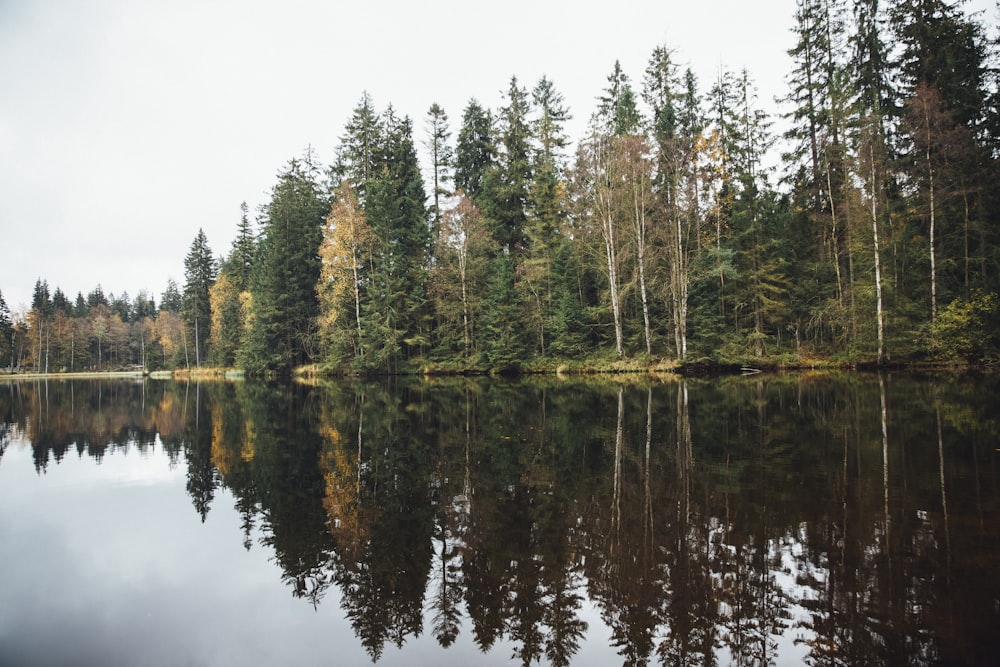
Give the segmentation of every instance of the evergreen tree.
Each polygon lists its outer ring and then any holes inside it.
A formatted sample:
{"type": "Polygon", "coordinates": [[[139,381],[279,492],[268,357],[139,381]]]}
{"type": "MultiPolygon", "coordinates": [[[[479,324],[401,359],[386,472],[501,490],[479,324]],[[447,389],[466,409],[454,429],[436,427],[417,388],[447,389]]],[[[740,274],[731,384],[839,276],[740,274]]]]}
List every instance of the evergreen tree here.
{"type": "Polygon", "coordinates": [[[828,312],[827,320],[840,323],[848,331],[853,311],[849,304],[855,294],[850,288],[853,283],[845,160],[846,152],[845,138],[849,122],[850,92],[846,51],[847,44],[844,6],[842,0],[799,0],[796,13],[796,44],[789,52],[795,66],[788,76],[789,94],[783,101],[792,108],[785,115],[791,125],[784,135],[788,149],[783,156],[796,205],[797,216],[790,242],[797,252],[798,279],[795,285],[801,290],[791,299],[796,306],[793,328],[799,329],[818,312],[828,312]],[[813,313],[807,312],[804,303],[815,303],[813,313]]]}
{"type": "Polygon", "coordinates": [[[109,302],[102,288],[99,284],[87,295],[87,303],[89,308],[95,308],[101,306],[109,307],[109,302]]]}
{"type": "Polygon", "coordinates": [[[949,3],[944,0],[895,0],[890,11],[890,19],[894,34],[902,47],[895,64],[903,96],[911,97],[921,85],[937,90],[957,122],[973,130],[982,122],[985,96],[985,42],[980,26],[964,14],[961,1],[949,3]]]}
{"type": "Polygon", "coordinates": [[[34,286],[31,309],[38,312],[46,318],[52,314],[52,300],[47,280],[38,278],[34,286]]]}
{"type": "Polygon", "coordinates": [[[459,353],[468,360],[474,357],[478,340],[479,325],[490,257],[496,254],[491,236],[481,213],[472,201],[459,191],[456,205],[445,212],[430,279],[439,324],[435,329],[436,349],[448,359],[459,353]]]}
{"type": "Polygon", "coordinates": [[[366,219],[379,240],[373,281],[376,294],[374,308],[380,313],[384,347],[380,350],[373,350],[374,356],[371,361],[385,364],[390,369],[400,352],[422,353],[429,342],[431,323],[426,281],[426,274],[431,243],[431,233],[426,206],[426,195],[412,136],[412,124],[409,118],[397,118],[390,106],[383,115],[384,141],[380,148],[377,176],[371,180],[365,211],[366,219]]]}
{"type": "Polygon", "coordinates": [[[766,350],[766,342],[780,330],[786,319],[788,281],[786,270],[782,203],[768,184],[768,169],[764,165],[764,157],[774,141],[769,132],[770,122],[765,112],[757,106],[756,89],[745,69],[738,80],[737,95],[739,106],[734,109],[733,126],[737,129],[732,147],[734,172],[739,188],[734,200],[731,220],[741,280],[736,295],[738,304],[747,311],[748,326],[735,320],[737,334],[746,328],[750,348],[756,356],[763,356],[766,350]]]}
{"type": "Polygon", "coordinates": [[[563,151],[569,143],[565,133],[565,123],[572,118],[562,96],[548,78],[542,77],[532,92],[532,99],[536,114],[532,131],[536,143],[531,166],[532,180],[530,192],[530,220],[528,234],[532,247],[549,246],[559,231],[567,215],[564,182],[565,157],[563,151]]]}
{"type": "Polygon", "coordinates": [[[525,329],[522,325],[523,319],[523,305],[515,288],[515,258],[509,254],[499,253],[489,263],[490,277],[486,292],[482,322],[480,348],[484,352],[488,363],[492,369],[500,372],[516,370],[526,357],[528,347],[525,340],[525,329]]]}
{"type": "MultiPolygon", "coordinates": [[[[177,283],[173,278],[169,278],[165,289],[160,298],[160,310],[171,312],[176,314],[181,312],[183,305],[183,300],[177,283]]],[[[88,307],[91,305],[88,301],[88,307]]]]}
{"type": "Polygon", "coordinates": [[[193,347],[195,364],[199,367],[206,351],[206,342],[210,336],[211,313],[210,298],[210,291],[216,279],[216,265],[204,231],[200,228],[184,261],[185,273],[185,284],[183,294],[183,305],[182,314],[190,332],[190,340],[193,347]]]}
{"type": "Polygon", "coordinates": [[[256,238],[254,231],[250,222],[247,203],[243,201],[240,206],[241,214],[236,236],[233,241],[229,256],[224,267],[226,272],[239,291],[248,290],[253,264],[256,238]]]}
{"type": "Polygon", "coordinates": [[[154,318],[157,312],[155,302],[152,296],[144,288],[137,293],[133,305],[132,313],[134,321],[142,321],[145,317],[154,318]]]}
{"type": "Polygon", "coordinates": [[[312,155],[307,152],[303,159],[292,159],[278,177],[278,182],[272,189],[271,198],[264,210],[264,224],[251,278],[251,301],[247,337],[238,357],[241,366],[250,374],[288,374],[294,366],[312,361],[315,351],[314,326],[319,307],[315,288],[320,274],[319,248],[323,221],[329,208],[312,155]]]}
{"type": "Polygon", "coordinates": [[[875,114],[879,116],[890,112],[893,105],[889,76],[888,55],[883,36],[882,26],[885,20],[878,0],[854,0],[853,4],[854,28],[850,38],[852,49],[851,67],[856,94],[855,105],[859,115],[875,114]]]}
{"type": "MultiPolygon", "coordinates": [[[[694,74],[688,70],[681,76],[669,50],[659,46],[653,52],[645,74],[643,96],[651,112],[651,124],[655,164],[651,208],[659,224],[656,230],[658,238],[647,240],[645,229],[635,224],[637,248],[655,242],[659,242],[667,276],[665,283],[677,358],[683,359],[687,356],[688,300],[691,273],[692,255],[699,244],[702,224],[701,198],[704,151],[702,136],[704,122],[694,74]]],[[[645,282],[643,275],[647,263],[644,258],[638,260],[641,287],[645,282]]],[[[647,334],[647,354],[651,351],[647,334]]],[[[636,222],[642,221],[638,216],[633,216],[636,222]]]]}
{"type": "Polygon", "coordinates": [[[612,74],[608,78],[608,86],[599,98],[599,104],[597,116],[604,132],[614,136],[630,135],[637,134],[640,130],[642,122],[635,94],[628,77],[622,70],[620,61],[616,60],[612,74]]]}
{"type": "Polygon", "coordinates": [[[530,188],[526,235],[528,246],[520,273],[521,282],[531,294],[527,296],[534,304],[534,317],[538,326],[539,352],[544,356],[546,352],[546,320],[552,316],[552,282],[551,278],[553,255],[562,228],[568,216],[568,199],[565,181],[565,157],[562,152],[568,144],[563,125],[571,118],[562,96],[547,77],[542,77],[532,92],[535,117],[531,129],[536,142],[531,165],[533,176],[530,188]]]}
{"type": "Polygon", "coordinates": [[[370,95],[365,91],[345,127],[345,134],[341,137],[334,169],[334,176],[336,183],[346,179],[351,182],[362,205],[366,203],[369,180],[377,176],[379,156],[378,152],[383,140],[383,122],[380,118],[370,95]]]}
{"type": "Polygon", "coordinates": [[[68,315],[72,309],[72,305],[61,288],[57,287],[53,293],[52,298],[52,307],[54,312],[61,312],[68,315]]]}
{"type": "Polygon", "coordinates": [[[516,77],[512,77],[506,96],[507,104],[499,111],[499,155],[493,169],[488,172],[487,187],[490,201],[480,204],[494,228],[493,235],[500,248],[510,253],[523,252],[526,243],[525,230],[531,182],[531,131],[529,121],[529,99],[527,90],[519,85],[516,77]]]}
{"type": "Polygon", "coordinates": [[[5,366],[9,368],[13,368],[13,353],[14,341],[13,339],[14,329],[10,311],[1,291],[0,292],[0,367],[5,366]]]}
{"type": "Polygon", "coordinates": [[[494,165],[497,150],[491,114],[472,98],[464,111],[462,123],[457,139],[454,169],[454,182],[456,189],[460,189],[478,205],[482,206],[483,185],[486,175],[494,165]]]}
{"type": "Polygon", "coordinates": [[[425,145],[431,159],[433,211],[432,218],[435,238],[441,223],[442,207],[442,198],[448,197],[451,193],[447,186],[451,178],[451,172],[454,160],[454,152],[449,143],[451,133],[448,126],[448,118],[446,112],[435,102],[427,112],[427,134],[425,145]]]}

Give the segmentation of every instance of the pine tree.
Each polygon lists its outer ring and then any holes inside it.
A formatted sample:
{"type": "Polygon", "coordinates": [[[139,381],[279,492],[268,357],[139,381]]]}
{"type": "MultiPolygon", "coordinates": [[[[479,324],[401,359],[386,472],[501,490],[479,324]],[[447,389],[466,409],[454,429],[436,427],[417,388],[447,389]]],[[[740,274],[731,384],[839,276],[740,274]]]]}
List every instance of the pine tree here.
{"type": "Polygon", "coordinates": [[[431,212],[435,239],[441,223],[442,207],[442,198],[448,197],[451,193],[447,186],[451,179],[451,172],[454,160],[454,151],[449,143],[451,133],[448,126],[448,118],[446,112],[435,102],[427,112],[427,136],[424,144],[429,154],[431,162],[433,207],[431,212]]]}
{"type": "MultiPolygon", "coordinates": [[[[765,155],[773,143],[769,130],[771,122],[757,104],[756,90],[747,71],[743,69],[736,87],[738,106],[732,110],[732,127],[736,130],[730,149],[733,155],[733,172],[739,189],[734,197],[731,222],[739,266],[741,281],[737,288],[737,302],[745,307],[752,322],[747,338],[755,356],[764,356],[766,341],[774,331],[779,330],[786,316],[788,286],[784,253],[780,245],[784,236],[781,225],[784,215],[777,197],[768,185],[768,169],[763,165],[765,155]]],[[[737,334],[742,330],[737,319],[737,334]]]]}
{"type": "MultiPolygon", "coordinates": [[[[695,161],[695,135],[700,133],[697,108],[698,103],[693,76],[683,85],[670,51],[662,46],[654,49],[644,75],[643,97],[651,112],[652,164],[650,170],[649,212],[659,220],[668,274],[668,295],[677,357],[682,360],[686,355],[688,269],[692,229],[697,240],[697,184],[692,182],[695,161]],[[683,118],[690,125],[682,128],[679,106],[688,105],[683,118]],[[689,201],[691,194],[688,183],[695,188],[694,201],[689,201]]],[[[647,255],[653,241],[645,219],[637,207],[633,218],[647,354],[652,354],[652,348],[646,278],[647,255]]]]}
{"type": "Polygon", "coordinates": [[[439,349],[444,355],[451,356],[457,353],[470,360],[475,354],[489,259],[495,252],[489,230],[481,213],[472,201],[459,191],[457,204],[444,213],[436,254],[436,259],[431,276],[432,292],[436,305],[436,311],[441,323],[435,331],[439,349]]]}
{"type": "Polygon", "coordinates": [[[496,158],[496,142],[491,114],[473,98],[468,104],[463,114],[462,125],[458,134],[455,154],[454,181],[456,189],[460,189],[478,205],[482,206],[481,198],[486,175],[494,165],[496,158]]]}
{"type": "Polygon", "coordinates": [[[887,50],[883,37],[882,26],[885,20],[878,0],[853,0],[854,29],[849,39],[852,47],[851,70],[856,92],[855,105],[859,115],[876,114],[876,118],[889,113],[893,106],[892,93],[889,81],[889,68],[887,50]]]}
{"type": "Polygon", "coordinates": [[[193,241],[184,263],[185,271],[185,283],[183,295],[183,308],[182,313],[189,330],[194,351],[195,365],[199,366],[206,350],[206,342],[211,334],[210,330],[211,318],[210,291],[215,281],[217,271],[214,258],[203,230],[199,229],[198,233],[193,241]]]}
{"type": "Polygon", "coordinates": [[[368,196],[364,209],[367,220],[378,239],[378,249],[373,278],[375,296],[374,309],[379,312],[382,349],[373,350],[370,360],[392,370],[400,353],[406,352],[408,357],[424,352],[428,343],[431,326],[426,277],[432,238],[426,205],[426,196],[412,137],[412,124],[409,118],[398,118],[390,106],[383,115],[383,142],[379,149],[376,176],[370,181],[368,196]]]}
{"type": "Polygon", "coordinates": [[[551,315],[552,293],[551,274],[552,254],[568,214],[567,192],[565,182],[565,158],[562,152],[567,144],[564,127],[570,116],[563,98],[548,78],[542,77],[532,92],[534,115],[531,130],[535,140],[531,163],[532,179],[530,186],[525,234],[527,246],[519,273],[519,281],[534,305],[533,316],[538,328],[538,351],[544,356],[546,352],[546,321],[551,315]]]}
{"type": "Polygon", "coordinates": [[[965,15],[961,8],[961,2],[949,3],[944,0],[895,0],[890,10],[890,21],[895,35],[901,46],[901,51],[895,65],[903,96],[910,97],[922,86],[937,90],[958,123],[973,129],[982,121],[985,96],[985,42],[980,26],[965,15]]]}
{"type": "Polygon", "coordinates": [[[628,77],[621,68],[620,61],[616,60],[612,74],[608,76],[608,86],[600,97],[597,118],[603,132],[615,136],[631,135],[636,134],[640,131],[642,121],[635,94],[628,77]]]}
{"type": "Polygon", "coordinates": [[[490,202],[480,204],[484,209],[490,222],[494,227],[494,238],[502,249],[510,253],[522,253],[526,246],[525,231],[532,175],[531,170],[531,131],[529,121],[529,99],[527,90],[519,85],[516,77],[512,77],[506,96],[507,104],[499,111],[499,155],[493,169],[488,172],[487,188],[490,202]]]}
{"type": "MultiPolygon", "coordinates": [[[[169,278],[165,289],[160,298],[160,310],[175,313],[180,313],[183,306],[183,300],[177,283],[173,278],[169,278]]],[[[88,301],[87,305],[88,309],[92,304],[88,301]]]]}
{"type": "Polygon", "coordinates": [[[241,216],[236,235],[232,243],[230,253],[225,264],[225,270],[239,291],[244,291],[248,289],[253,266],[256,237],[249,218],[247,202],[243,201],[240,206],[241,216]]]}
{"type": "Polygon", "coordinates": [[[368,183],[370,179],[377,176],[378,152],[383,140],[382,133],[382,122],[370,96],[366,90],[345,127],[345,133],[340,140],[334,172],[335,181],[350,180],[362,205],[366,202],[368,183]]]}
{"type": "Polygon", "coordinates": [[[0,366],[6,366],[12,369],[14,364],[13,356],[14,340],[13,341],[14,329],[10,311],[1,291],[0,292],[0,366]]]}
{"type": "Polygon", "coordinates": [[[323,221],[329,207],[313,156],[307,152],[303,159],[292,159],[278,177],[278,182],[272,189],[271,198],[264,210],[264,223],[251,278],[251,300],[246,341],[238,356],[239,364],[249,373],[255,375],[270,373],[281,375],[289,373],[294,366],[312,361],[316,352],[315,319],[318,314],[318,300],[315,289],[320,273],[319,249],[323,221]]]}

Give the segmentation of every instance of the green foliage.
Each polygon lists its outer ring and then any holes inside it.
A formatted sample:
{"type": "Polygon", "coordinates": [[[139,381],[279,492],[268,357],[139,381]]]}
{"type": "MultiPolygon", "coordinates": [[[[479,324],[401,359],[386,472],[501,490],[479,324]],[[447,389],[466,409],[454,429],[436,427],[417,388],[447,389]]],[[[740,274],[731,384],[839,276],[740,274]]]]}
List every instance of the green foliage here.
{"type": "Polygon", "coordinates": [[[955,299],[940,312],[935,322],[930,325],[929,349],[937,356],[948,358],[976,361],[994,358],[1000,348],[1000,302],[996,293],[988,293],[977,291],[966,298],[960,297],[955,299]]]}
{"type": "Polygon", "coordinates": [[[215,261],[203,230],[199,230],[184,261],[185,273],[182,314],[188,327],[189,337],[194,346],[196,365],[200,365],[201,359],[207,357],[207,343],[211,333],[211,312],[210,291],[215,281],[217,270],[215,261]]]}
{"type": "Polygon", "coordinates": [[[303,160],[294,159],[290,161],[272,190],[271,199],[264,212],[265,220],[251,281],[252,303],[247,339],[237,358],[248,373],[258,375],[270,373],[287,374],[296,366],[310,360],[315,352],[315,319],[318,314],[318,300],[315,288],[320,274],[319,249],[322,225],[329,206],[318,178],[318,170],[308,152],[303,160]]]}
{"type": "Polygon", "coordinates": [[[496,158],[496,141],[492,117],[489,111],[484,108],[473,98],[464,110],[461,128],[458,135],[455,153],[454,176],[455,187],[463,192],[479,205],[484,186],[484,181],[496,158]]]}

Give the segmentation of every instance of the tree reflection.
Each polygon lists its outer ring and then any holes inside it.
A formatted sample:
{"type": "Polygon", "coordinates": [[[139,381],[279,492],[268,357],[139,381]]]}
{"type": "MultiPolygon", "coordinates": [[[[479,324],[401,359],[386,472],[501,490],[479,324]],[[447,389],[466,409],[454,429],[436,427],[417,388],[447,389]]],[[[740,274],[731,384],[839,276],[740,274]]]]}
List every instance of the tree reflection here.
{"type": "Polygon", "coordinates": [[[920,378],[851,375],[618,383],[547,380],[508,382],[463,378],[419,382],[356,382],[305,386],[96,381],[11,383],[0,391],[0,457],[14,442],[27,441],[39,475],[72,453],[98,461],[113,451],[159,447],[186,466],[187,488],[197,516],[205,521],[223,486],[232,494],[242,525],[244,548],[267,548],[293,594],[319,606],[332,593],[372,660],[426,631],[444,649],[468,639],[485,652],[507,643],[520,664],[570,665],[585,641],[611,644],[628,664],[763,664],[800,659],[815,665],[911,663],[991,664],[1000,651],[996,622],[999,487],[994,449],[1000,436],[993,407],[998,382],[929,382],[920,378]],[[802,653],[778,654],[792,644],[802,653]]]}

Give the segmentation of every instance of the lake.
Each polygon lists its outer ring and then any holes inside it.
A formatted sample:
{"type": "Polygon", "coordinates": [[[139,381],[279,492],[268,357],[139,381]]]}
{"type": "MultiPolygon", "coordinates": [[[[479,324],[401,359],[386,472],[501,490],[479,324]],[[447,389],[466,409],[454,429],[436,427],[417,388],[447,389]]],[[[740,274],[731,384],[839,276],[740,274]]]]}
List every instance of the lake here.
{"type": "Polygon", "coordinates": [[[686,380],[637,378],[380,380],[288,385],[104,380],[0,382],[0,665],[499,665],[1000,664],[1000,381],[994,376],[806,374],[686,380]]]}

